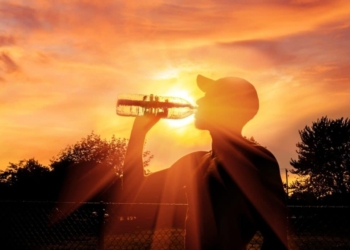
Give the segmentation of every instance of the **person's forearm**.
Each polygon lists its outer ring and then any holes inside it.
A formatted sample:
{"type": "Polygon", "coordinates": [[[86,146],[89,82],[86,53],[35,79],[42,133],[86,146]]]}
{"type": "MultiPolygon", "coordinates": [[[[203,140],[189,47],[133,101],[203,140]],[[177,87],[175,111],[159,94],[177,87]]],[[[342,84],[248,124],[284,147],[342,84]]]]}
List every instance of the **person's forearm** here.
{"type": "Polygon", "coordinates": [[[124,162],[124,174],[123,172],[124,185],[128,185],[139,184],[142,180],[144,176],[143,157],[142,158],[143,153],[143,149],[146,135],[146,132],[134,126],[132,130],[128,144],[127,150],[124,162]]]}

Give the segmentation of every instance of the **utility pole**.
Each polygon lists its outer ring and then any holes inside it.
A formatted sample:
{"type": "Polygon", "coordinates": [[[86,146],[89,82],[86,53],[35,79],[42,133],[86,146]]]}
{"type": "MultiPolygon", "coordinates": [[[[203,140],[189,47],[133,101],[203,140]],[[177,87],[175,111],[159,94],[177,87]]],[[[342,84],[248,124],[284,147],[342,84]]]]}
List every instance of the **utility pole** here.
{"type": "Polygon", "coordinates": [[[288,183],[288,169],[285,169],[286,175],[286,186],[287,198],[287,200],[289,196],[288,183]]]}

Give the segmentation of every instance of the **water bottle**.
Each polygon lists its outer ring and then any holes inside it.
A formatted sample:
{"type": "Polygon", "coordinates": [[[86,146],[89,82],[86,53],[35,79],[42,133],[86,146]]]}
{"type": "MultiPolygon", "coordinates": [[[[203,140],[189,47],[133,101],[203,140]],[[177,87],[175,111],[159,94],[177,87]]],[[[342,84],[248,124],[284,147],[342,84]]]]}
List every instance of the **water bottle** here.
{"type": "Polygon", "coordinates": [[[138,94],[120,94],[118,97],[117,104],[116,113],[121,116],[131,116],[135,117],[137,116],[152,115],[157,116],[162,118],[175,119],[181,119],[189,116],[193,114],[196,108],[189,102],[183,98],[167,96],[146,95],[138,94]]]}

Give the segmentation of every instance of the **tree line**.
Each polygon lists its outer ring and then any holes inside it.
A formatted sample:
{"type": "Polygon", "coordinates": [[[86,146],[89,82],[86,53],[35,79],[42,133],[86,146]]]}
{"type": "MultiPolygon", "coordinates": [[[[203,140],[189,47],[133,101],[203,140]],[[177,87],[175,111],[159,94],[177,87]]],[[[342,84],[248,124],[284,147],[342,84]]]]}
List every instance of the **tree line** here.
{"type": "MultiPolygon", "coordinates": [[[[8,167],[4,170],[0,171],[0,200],[55,201],[59,199],[63,189],[67,185],[78,183],[78,179],[83,179],[86,174],[96,170],[99,166],[103,166],[103,171],[113,173],[112,177],[104,187],[92,197],[88,201],[97,201],[108,198],[106,194],[114,188],[120,188],[122,181],[123,167],[123,163],[127,146],[127,139],[113,137],[109,140],[103,139],[92,131],[91,133],[74,144],[66,147],[56,156],[51,159],[48,166],[43,165],[34,158],[26,160],[22,160],[17,163],[10,163],[8,167]]],[[[144,166],[147,167],[153,156],[149,151],[144,151],[144,166]]],[[[99,180],[97,175],[89,179],[90,183],[86,183],[85,188],[92,188],[99,180]]],[[[73,186],[72,189],[77,188],[73,186]]]]}
{"type": "MultiPolygon", "coordinates": [[[[56,156],[51,159],[48,166],[42,165],[35,159],[22,160],[17,163],[10,163],[6,169],[0,171],[0,200],[20,200],[53,201],[58,200],[65,185],[75,183],[76,179],[80,178],[82,184],[86,175],[90,172],[90,176],[85,186],[78,187],[84,189],[99,182],[102,177],[95,173],[98,166],[103,166],[104,171],[113,172],[113,177],[101,188],[90,196],[88,201],[117,201],[117,197],[111,195],[117,190],[122,188],[123,166],[128,140],[123,138],[118,138],[114,136],[109,140],[103,139],[93,132],[74,144],[66,147],[56,156]]],[[[296,144],[297,159],[290,159],[291,172],[299,177],[287,187],[292,192],[287,196],[289,204],[333,204],[350,205],[350,122],[349,118],[331,119],[323,117],[299,131],[301,141],[296,144]]],[[[148,166],[153,157],[150,151],[144,151],[144,167],[148,166]]]]}

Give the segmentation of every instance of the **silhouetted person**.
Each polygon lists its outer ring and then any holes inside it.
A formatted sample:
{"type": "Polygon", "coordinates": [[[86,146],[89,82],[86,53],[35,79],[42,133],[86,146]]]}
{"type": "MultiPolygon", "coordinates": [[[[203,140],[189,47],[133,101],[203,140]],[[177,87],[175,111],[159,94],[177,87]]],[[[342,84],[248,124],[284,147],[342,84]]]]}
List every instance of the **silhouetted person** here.
{"type": "MultiPolygon", "coordinates": [[[[168,169],[145,176],[143,166],[142,156],[144,141],[147,133],[159,119],[153,116],[139,117],[135,119],[130,138],[124,166],[124,197],[133,197],[134,201],[142,194],[146,200],[157,195],[157,202],[172,202],[182,198],[182,193],[186,194],[188,205],[186,224],[186,236],[185,243],[186,249],[245,249],[257,230],[261,232],[264,239],[262,249],[286,249],[287,243],[285,198],[278,163],[272,154],[265,148],[255,144],[242,137],[241,133],[245,124],[255,116],[259,108],[259,101],[255,88],[248,82],[242,79],[232,77],[219,79],[215,81],[200,75],[197,78],[198,87],[206,94],[197,101],[198,109],[195,115],[195,126],[199,129],[209,131],[212,139],[212,150],[208,152],[199,151],[187,155],[181,158],[168,169]],[[142,191],[147,186],[147,192],[142,191]]],[[[174,215],[165,212],[160,208],[155,222],[155,226],[174,224],[174,215]]],[[[170,149],[169,145],[161,145],[170,149]]]]}

